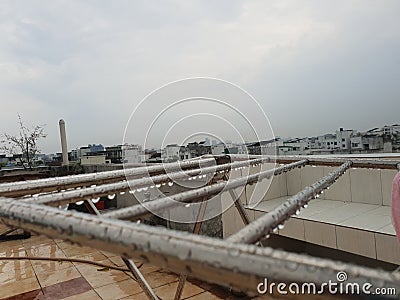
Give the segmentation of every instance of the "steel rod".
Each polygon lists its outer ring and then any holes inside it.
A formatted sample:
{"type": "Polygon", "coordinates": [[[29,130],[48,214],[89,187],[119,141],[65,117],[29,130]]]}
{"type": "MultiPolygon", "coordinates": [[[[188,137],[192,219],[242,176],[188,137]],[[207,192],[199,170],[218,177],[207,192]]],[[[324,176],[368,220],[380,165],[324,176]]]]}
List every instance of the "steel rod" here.
{"type": "MultiPolygon", "coordinates": [[[[238,195],[236,194],[235,190],[229,190],[229,193],[239,214],[244,224],[247,225],[250,223],[250,219],[247,213],[240,200],[238,195]]],[[[228,180],[228,178],[225,174],[224,176],[224,180],[228,180]]]]}
{"type": "Polygon", "coordinates": [[[257,293],[257,285],[265,279],[287,282],[311,282],[319,284],[335,279],[338,271],[347,272],[348,282],[363,284],[367,282],[375,287],[393,287],[400,292],[400,274],[392,273],[330,260],[265,248],[260,248],[253,245],[247,245],[185,233],[147,225],[95,217],[90,215],[77,212],[65,211],[46,206],[25,203],[11,199],[3,198],[0,201],[0,221],[9,226],[17,226],[33,232],[114,253],[126,257],[136,257],[144,261],[170,270],[176,273],[182,273],[187,272],[190,276],[213,283],[234,287],[248,293],[257,293]]]}
{"type": "Polygon", "coordinates": [[[352,166],[352,162],[348,161],[343,164],[337,169],[310,186],[305,188],[301,191],[287,200],[270,212],[265,214],[254,221],[228,238],[229,241],[237,243],[254,243],[272,232],[274,228],[278,227],[278,225],[282,224],[299,210],[322,191],[331,185],[352,166]]]}
{"type": "Polygon", "coordinates": [[[144,292],[148,299],[153,300],[157,300],[159,299],[156,295],[151,287],[138,268],[132,260],[124,258],[122,258],[124,262],[136,279],[138,283],[144,292]]]}
{"type": "Polygon", "coordinates": [[[228,171],[232,169],[259,163],[269,162],[269,159],[265,158],[263,159],[258,159],[225,164],[202,168],[184,171],[180,171],[166,174],[120,182],[101,185],[99,186],[85,188],[54,194],[48,194],[36,197],[24,199],[20,199],[23,201],[39,204],[46,204],[56,206],[72,203],[81,200],[82,198],[87,199],[91,199],[127,191],[133,189],[140,188],[186,178],[194,176],[210,174],[221,171],[228,171]]]}
{"type": "Polygon", "coordinates": [[[0,187],[0,196],[17,197],[39,193],[52,191],[95,184],[100,184],[124,180],[128,176],[149,176],[149,174],[168,171],[177,171],[181,169],[186,169],[206,165],[215,164],[215,158],[206,158],[204,159],[191,160],[173,163],[169,163],[146,167],[130,168],[119,170],[101,172],[68,176],[50,178],[1,184],[0,187]]]}
{"type": "Polygon", "coordinates": [[[269,170],[250,175],[245,177],[234,179],[227,182],[222,182],[196,189],[191,190],[170,196],[157,199],[132,206],[112,211],[104,214],[106,216],[110,218],[123,219],[128,219],[140,217],[147,215],[153,211],[159,211],[177,206],[183,203],[191,202],[203,196],[207,196],[224,191],[228,191],[245,185],[254,183],[278,174],[289,171],[294,168],[301,167],[307,164],[308,160],[303,160],[279,167],[273,170],[269,170]]]}

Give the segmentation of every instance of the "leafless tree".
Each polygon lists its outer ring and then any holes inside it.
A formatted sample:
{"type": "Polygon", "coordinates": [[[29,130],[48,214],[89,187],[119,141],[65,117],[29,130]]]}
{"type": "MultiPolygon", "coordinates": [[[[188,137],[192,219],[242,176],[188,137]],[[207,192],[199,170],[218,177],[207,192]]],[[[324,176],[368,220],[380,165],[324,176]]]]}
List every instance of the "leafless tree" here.
{"type": "Polygon", "coordinates": [[[25,169],[29,168],[30,170],[34,165],[34,159],[35,155],[40,153],[37,144],[38,140],[47,136],[44,131],[44,125],[40,125],[34,126],[31,129],[25,126],[20,115],[18,113],[19,135],[13,135],[5,133],[1,135],[2,140],[0,140],[1,145],[0,149],[11,155],[18,154],[22,153],[22,157],[19,158],[20,162],[25,169]]]}

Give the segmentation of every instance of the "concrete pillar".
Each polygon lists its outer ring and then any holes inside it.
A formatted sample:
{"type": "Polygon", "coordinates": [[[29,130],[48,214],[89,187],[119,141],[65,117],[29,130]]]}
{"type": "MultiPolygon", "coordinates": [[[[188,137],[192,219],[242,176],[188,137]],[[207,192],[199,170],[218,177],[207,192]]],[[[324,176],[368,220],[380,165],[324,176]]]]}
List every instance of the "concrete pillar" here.
{"type": "Polygon", "coordinates": [[[59,122],[60,132],[61,141],[62,155],[62,164],[63,166],[68,165],[68,157],[67,142],[66,138],[65,121],[62,119],[61,118],[59,122]]]}

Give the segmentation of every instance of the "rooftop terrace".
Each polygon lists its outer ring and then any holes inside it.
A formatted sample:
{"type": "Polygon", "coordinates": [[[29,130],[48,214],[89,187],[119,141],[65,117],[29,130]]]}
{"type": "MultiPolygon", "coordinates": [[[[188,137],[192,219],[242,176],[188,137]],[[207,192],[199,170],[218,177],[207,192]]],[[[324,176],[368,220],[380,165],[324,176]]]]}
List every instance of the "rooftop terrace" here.
{"type": "MultiPolygon", "coordinates": [[[[389,225],[386,211],[390,206],[383,194],[387,185],[384,173],[388,171],[387,179],[398,170],[398,161],[345,158],[273,157],[208,156],[200,159],[155,166],[14,183],[0,185],[0,220],[8,227],[19,228],[42,235],[23,241],[8,242],[12,251],[28,254],[31,248],[29,243],[39,243],[36,251],[53,251],[72,258],[71,253],[87,255],[89,259],[114,263],[118,261],[130,271],[125,274],[114,270],[102,273],[91,266],[82,266],[72,263],[71,272],[88,283],[86,291],[107,300],[106,293],[111,293],[117,285],[120,292],[122,282],[127,282],[131,293],[143,295],[150,299],[182,299],[193,296],[197,299],[219,297],[202,283],[188,284],[187,278],[241,291],[252,297],[257,296],[257,285],[266,278],[284,282],[312,282],[318,284],[336,279],[338,271],[347,273],[349,282],[360,283],[370,282],[375,287],[394,287],[400,294],[400,274],[393,272],[275,249],[266,246],[266,237],[283,234],[289,237],[361,255],[369,255],[356,252],[371,242],[363,236],[363,232],[372,232],[375,244],[387,245],[391,247],[388,255],[385,246],[380,250],[376,247],[370,257],[398,264],[397,258],[391,254],[399,246],[382,239],[378,244],[375,235],[389,225]],[[95,199],[109,195],[124,194],[129,191],[139,193],[173,181],[190,180],[207,175],[211,179],[206,186],[193,189],[168,196],[159,197],[110,212],[100,213],[93,203],[95,199]],[[193,234],[148,225],[138,222],[155,212],[183,210],[190,203],[199,203],[193,234]],[[221,209],[224,226],[224,240],[198,235],[207,206],[207,199],[215,195],[219,197],[223,207],[229,203],[234,205],[228,210],[221,209]],[[379,191],[377,203],[362,203],[366,198],[354,189],[354,183],[360,184],[365,181],[357,175],[368,176],[377,171],[379,175],[379,191]],[[339,243],[340,227],[360,231],[343,233],[343,240],[362,239],[358,248],[347,248],[339,243]],[[63,210],[59,206],[82,201],[92,215],[63,210]],[[94,283],[98,278],[110,278],[108,272],[115,272],[125,278],[117,282],[100,279],[102,286],[110,286],[99,292],[102,288],[94,283]],[[380,225],[372,226],[362,220],[364,211],[384,221],[380,225]],[[333,226],[335,244],[327,245],[329,230],[314,230],[314,235],[309,233],[319,226],[333,226]],[[345,209],[332,215],[348,214],[346,218],[323,216],[323,210],[329,211],[335,207],[345,209]],[[331,196],[335,194],[350,198],[328,198],[321,193],[336,182],[336,192],[329,190],[331,196]],[[165,278],[169,294],[163,294],[164,289],[152,280],[158,276],[165,278]],[[261,187],[272,184],[267,194],[258,194],[257,186],[261,187]],[[259,200],[254,205],[248,201],[250,195],[259,200]],[[155,268],[153,272],[145,272],[147,268],[155,268]],[[93,252],[99,259],[89,257],[93,252]],[[71,246],[69,242],[84,247],[71,246]],[[382,210],[384,214],[372,214],[382,210]],[[42,248],[39,241],[45,241],[42,248]],[[378,257],[378,251],[385,254],[378,257]],[[302,225],[292,223],[300,221],[302,225]],[[80,270],[86,268],[86,273],[80,270]]],[[[44,285],[49,272],[56,278],[63,269],[37,271],[32,260],[31,267],[25,262],[25,269],[34,269],[36,274],[32,284],[44,285]]],[[[17,275],[3,275],[12,277],[17,282],[26,278],[17,275]]],[[[17,274],[18,265],[14,263],[14,271],[6,274],[17,274]]],[[[394,236],[387,228],[383,235],[394,236]]],[[[372,176],[371,182],[376,185],[376,179],[372,176]]],[[[8,262],[9,271],[13,268],[8,262]]]]}

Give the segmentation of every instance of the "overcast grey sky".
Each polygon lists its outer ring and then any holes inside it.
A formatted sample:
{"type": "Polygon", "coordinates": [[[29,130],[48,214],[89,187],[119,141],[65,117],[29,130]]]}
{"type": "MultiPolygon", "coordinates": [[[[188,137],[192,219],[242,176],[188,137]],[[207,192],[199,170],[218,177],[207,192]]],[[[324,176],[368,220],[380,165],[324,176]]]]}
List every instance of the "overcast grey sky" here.
{"type": "Polygon", "coordinates": [[[339,127],[365,130],[371,127],[400,122],[400,1],[345,0],[341,1],[170,1],[1,1],[0,10],[0,93],[1,104],[0,132],[16,132],[16,116],[19,112],[27,124],[46,124],[47,138],[41,144],[43,152],[59,151],[58,119],[65,118],[70,149],[89,143],[116,144],[121,143],[126,122],[135,106],[151,91],[170,81],[193,76],[217,77],[237,84],[249,92],[258,100],[270,119],[275,134],[281,136],[310,136],[332,131],[339,127]]]}

